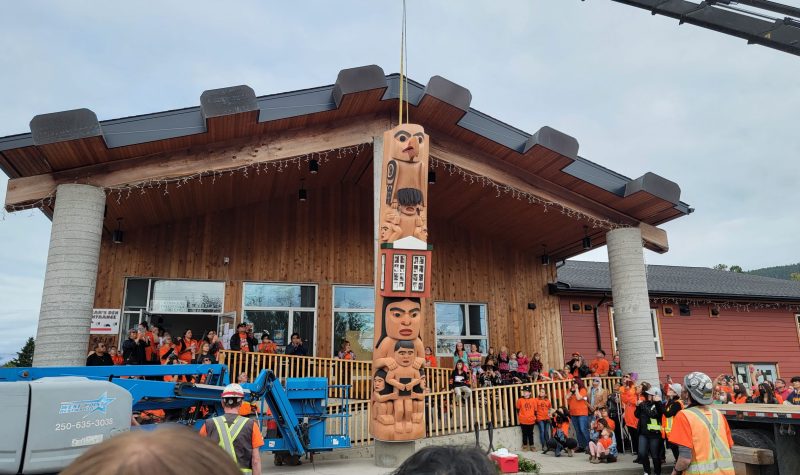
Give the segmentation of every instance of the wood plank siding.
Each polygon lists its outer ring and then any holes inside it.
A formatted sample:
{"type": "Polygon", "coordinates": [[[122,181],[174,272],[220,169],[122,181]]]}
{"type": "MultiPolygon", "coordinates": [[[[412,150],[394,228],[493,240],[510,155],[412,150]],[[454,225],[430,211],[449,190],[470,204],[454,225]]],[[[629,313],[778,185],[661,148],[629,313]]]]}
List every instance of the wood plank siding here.
{"type": "MultiPolygon", "coordinates": [[[[372,285],[373,275],[372,188],[338,184],[315,190],[307,202],[301,203],[293,194],[227,209],[211,209],[199,214],[126,231],[124,244],[114,245],[108,233],[104,233],[99,268],[95,306],[99,308],[121,308],[125,277],[147,277],[226,281],[225,311],[235,311],[241,319],[243,281],[318,284],[317,307],[317,356],[332,355],[332,284],[372,285]],[[230,257],[230,264],[223,264],[223,257],[230,257]]],[[[486,303],[489,320],[489,344],[541,352],[546,364],[559,361],[563,353],[558,298],[547,294],[546,284],[554,280],[554,266],[541,266],[538,256],[488,238],[477,229],[467,230],[440,217],[430,221],[430,241],[434,248],[432,284],[433,298],[428,300],[429,315],[434,315],[434,301],[446,301],[486,303]],[[537,303],[536,311],[527,310],[527,303],[537,303]]],[[[427,345],[434,346],[435,318],[426,321],[424,339],[427,345]]]]}
{"type": "MultiPolygon", "coordinates": [[[[653,304],[652,308],[656,309],[660,326],[663,357],[658,359],[659,372],[662,378],[669,375],[682,377],[692,371],[702,371],[714,377],[720,374],[732,374],[732,362],[743,363],[777,363],[780,376],[789,378],[800,374],[800,344],[796,322],[796,312],[786,309],[754,309],[749,311],[720,308],[719,316],[711,317],[708,305],[691,306],[691,316],[679,316],[676,304],[674,316],[664,316],[662,305],[653,304]]],[[[595,325],[592,313],[576,313],[571,310],[571,303],[597,304],[599,296],[584,297],[562,296],[559,304],[563,324],[564,354],[565,361],[573,351],[593,358],[596,351],[595,325]]],[[[603,348],[611,358],[612,353],[610,325],[608,306],[604,304],[598,310],[603,348]]]]}

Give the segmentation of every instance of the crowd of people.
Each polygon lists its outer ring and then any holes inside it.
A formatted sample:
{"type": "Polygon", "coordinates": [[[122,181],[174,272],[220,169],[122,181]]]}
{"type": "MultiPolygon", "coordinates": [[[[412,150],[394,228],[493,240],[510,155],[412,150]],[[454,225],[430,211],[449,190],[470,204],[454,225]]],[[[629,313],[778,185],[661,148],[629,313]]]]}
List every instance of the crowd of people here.
{"type": "MultiPolygon", "coordinates": [[[[216,331],[208,329],[200,339],[196,339],[191,329],[187,329],[179,336],[174,336],[160,326],[151,326],[145,321],[129,330],[127,339],[123,341],[119,348],[112,346],[108,347],[103,341],[96,341],[86,360],[86,366],[138,365],[155,364],[217,364],[219,350],[226,349],[243,352],[264,353],[279,353],[279,346],[271,340],[268,332],[263,332],[260,339],[256,338],[252,324],[241,323],[225,345],[216,331]]],[[[308,356],[308,351],[305,347],[299,334],[295,333],[290,336],[290,344],[285,347],[284,354],[300,356],[308,356]]],[[[351,350],[348,359],[355,357],[351,350]]],[[[349,342],[344,355],[349,351],[349,342]]]]}

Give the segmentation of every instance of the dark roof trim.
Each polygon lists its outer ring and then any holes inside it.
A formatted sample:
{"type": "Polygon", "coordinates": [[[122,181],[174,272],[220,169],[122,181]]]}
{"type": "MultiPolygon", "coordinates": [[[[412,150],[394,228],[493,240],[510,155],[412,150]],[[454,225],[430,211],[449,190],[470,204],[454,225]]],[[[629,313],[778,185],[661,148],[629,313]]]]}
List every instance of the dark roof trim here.
{"type": "MultiPolygon", "coordinates": [[[[252,89],[244,85],[205,91],[200,98],[201,106],[141,115],[98,122],[95,114],[87,109],[38,115],[31,122],[32,133],[0,138],[0,151],[96,136],[102,137],[109,148],[120,147],[192,135],[207,132],[206,119],[257,110],[259,123],[338,109],[348,94],[374,90],[385,89],[382,100],[396,100],[399,96],[400,77],[396,74],[386,75],[379,66],[372,65],[341,70],[334,85],[257,97],[252,89]]],[[[406,78],[404,95],[409,103],[416,106],[426,97],[432,97],[465,112],[456,125],[518,152],[525,153],[538,144],[575,160],[564,168],[564,172],[621,197],[640,191],[644,191],[676,204],[675,209],[684,214],[690,213],[689,205],[679,201],[680,189],[677,184],[651,173],[633,180],[578,156],[578,142],[575,138],[549,127],[543,127],[531,135],[470,107],[471,97],[470,90],[439,76],[433,76],[426,86],[406,78]]]]}
{"type": "MultiPolygon", "coordinates": [[[[800,302],[797,297],[790,297],[755,295],[727,294],[692,292],[677,292],[660,291],[656,292],[649,292],[650,298],[664,297],[693,299],[700,298],[706,298],[713,301],[718,300],[726,300],[749,301],[754,300],[776,302],[800,302]]],[[[597,295],[610,294],[612,289],[586,288],[571,287],[567,284],[560,282],[548,283],[548,290],[551,295],[597,295]]]]}

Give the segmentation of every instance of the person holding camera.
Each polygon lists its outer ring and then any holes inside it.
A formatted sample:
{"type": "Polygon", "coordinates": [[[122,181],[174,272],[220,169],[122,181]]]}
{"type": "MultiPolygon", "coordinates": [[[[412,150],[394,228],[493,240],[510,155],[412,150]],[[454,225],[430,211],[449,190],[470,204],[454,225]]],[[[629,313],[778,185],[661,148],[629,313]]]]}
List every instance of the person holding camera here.
{"type": "MultiPolygon", "coordinates": [[[[630,373],[623,375],[621,386],[618,387],[619,401],[623,407],[623,420],[625,428],[630,438],[633,453],[638,453],[638,420],[635,414],[636,408],[640,398],[639,392],[630,373]]],[[[625,435],[623,430],[622,436],[625,435]]]]}
{"type": "Polygon", "coordinates": [[[589,404],[586,389],[583,382],[580,378],[575,378],[572,383],[569,396],[567,400],[570,415],[572,419],[572,424],[575,430],[578,446],[575,452],[582,452],[587,449],[589,440],[589,404]]]}
{"type": "Polygon", "coordinates": [[[570,424],[570,419],[569,414],[566,408],[562,407],[552,412],[551,418],[552,436],[547,442],[548,451],[553,449],[556,457],[561,457],[561,450],[566,450],[568,457],[572,457],[574,449],[578,447],[578,442],[574,439],[568,437],[570,424]]]}
{"type": "Polygon", "coordinates": [[[661,423],[664,412],[660,390],[644,381],[641,386],[643,399],[638,402],[635,411],[635,415],[638,420],[638,455],[637,462],[643,465],[645,473],[661,474],[663,444],[661,423]],[[653,471],[650,464],[651,458],[653,471]]]}

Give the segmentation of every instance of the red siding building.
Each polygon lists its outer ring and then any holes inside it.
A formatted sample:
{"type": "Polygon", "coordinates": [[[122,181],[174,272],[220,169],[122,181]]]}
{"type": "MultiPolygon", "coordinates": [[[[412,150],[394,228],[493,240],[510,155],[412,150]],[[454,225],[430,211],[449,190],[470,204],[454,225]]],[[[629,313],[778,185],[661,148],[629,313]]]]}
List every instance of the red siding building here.
{"type": "MultiPolygon", "coordinates": [[[[735,374],[741,380],[747,379],[747,367],[752,364],[773,377],[789,378],[800,374],[800,282],[796,282],[704,268],[649,265],[648,270],[648,286],[651,299],[651,317],[654,324],[654,344],[657,350],[660,376],[681,377],[689,372],[699,370],[714,377],[720,374],[735,374]]],[[[575,351],[591,358],[598,348],[605,350],[610,358],[617,349],[613,336],[613,303],[607,262],[568,261],[558,272],[558,282],[550,285],[550,292],[559,295],[565,360],[575,351]]]]}

